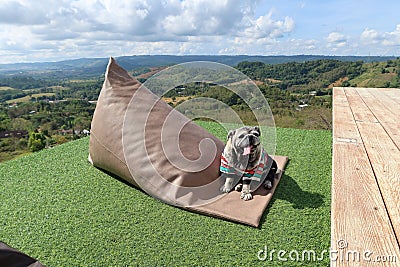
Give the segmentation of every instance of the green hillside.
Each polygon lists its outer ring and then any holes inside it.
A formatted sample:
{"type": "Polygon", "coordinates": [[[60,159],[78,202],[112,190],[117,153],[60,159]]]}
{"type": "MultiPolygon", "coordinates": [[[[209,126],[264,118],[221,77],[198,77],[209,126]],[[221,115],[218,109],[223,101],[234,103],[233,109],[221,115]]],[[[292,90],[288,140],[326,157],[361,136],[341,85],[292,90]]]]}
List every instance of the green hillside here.
{"type": "Polygon", "coordinates": [[[345,86],[361,87],[374,88],[387,88],[392,87],[396,88],[400,87],[400,59],[395,60],[389,60],[385,62],[381,62],[367,63],[363,64],[363,70],[362,74],[352,79],[347,83],[345,83],[345,86]]]}
{"type": "MultiPolygon", "coordinates": [[[[268,102],[277,126],[284,128],[317,129],[331,130],[332,125],[332,86],[384,87],[400,88],[400,58],[375,58],[374,63],[361,57],[311,57],[304,56],[282,57],[248,57],[244,56],[218,57],[195,56],[189,57],[159,56],[152,64],[167,64],[179,59],[179,62],[190,60],[216,60],[227,63],[235,64],[241,60],[248,60],[237,63],[236,68],[253,79],[268,102]]],[[[11,135],[10,132],[28,132],[41,131],[45,136],[46,146],[53,146],[83,136],[83,132],[90,129],[90,123],[104,78],[98,73],[90,79],[78,75],[79,69],[84,66],[92,67],[104,62],[100,59],[83,59],[76,61],[66,61],[55,65],[65,67],[73,73],[57,71],[57,77],[53,77],[51,73],[44,72],[39,75],[30,72],[23,68],[16,75],[0,74],[0,162],[26,153],[30,150],[27,133],[24,137],[11,135]]],[[[190,99],[200,97],[213,98],[230,106],[247,125],[257,124],[253,112],[241,97],[224,87],[205,82],[196,82],[178,86],[164,95],[163,99],[169,104],[174,107],[190,99]]],[[[162,68],[147,68],[150,57],[126,57],[118,58],[118,62],[142,82],[162,68]]],[[[45,63],[37,65],[33,64],[39,68],[47,67],[45,63]]],[[[220,72],[220,77],[223,81],[226,77],[220,72]]],[[[19,68],[23,66],[18,64],[11,67],[19,68]]],[[[253,99],[249,102],[255,102],[259,99],[253,99]]]]}
{"type": "MultiPolygon", "coordinates": [[[[116,58],[120,65],[128,70],[142,68],[146,68],[162,66],[168,66],[186,62],[199,61],[210,61],[225,64],[231,66],[235,66],[239,63],[244,61],[257,62],[261,62],[269,64],[278,64],[292,62],[301,62],[312,61],[322,59],[331,59],[344,61],[380,62],[396,58],[392,56],[334,56],[312,55],[276,56],[259,56],[237,55],[232,56],[224,55],[184,55],[180,56],[174,55],[135,55],[133,56],[122,56],[116,58]]],[[[67,78],[72,79],[81,79],[96,78],[102,75],[107,64],[109,58],[82,58],[77,59],[54,62],[20,63],[8,64],[0,64],[0,75],[10,75],[21,74],[34,76],[47,79],[63,79],[67,78]]]]}
{"type": "Polygon", "coordinates": [[[278,88],[284,90],[301,92],[317,91],[317,93],[323,92],[334,86],[382,87],[400,87],[400,58],[381,62],[376,62],[368,63],[361,61],[348,62],[336,60],[329,60],[325,59],[303,62],[292,62],[274,65],[257,62],[242,62],[238,64],[237,68],[244,73],[253,79],[265,83],[270,88],[278,88]]]}
{"type": "MultiPolygon", "coordinates": [[[[0,164],[0,240],[38,259],[47,266],[266,266],[328,266],[328,253],[323,261],[280,262],[275,254],[272,262],[260,262],[257,258],[257,253],[264,248],[289,251],[314,250],[319,258],[323,250],[328,250],[330,243],[330,195],[331,173],[331,132],[287,129],[278,129],[277,154],[289,156],[290,162],[273,198],[258,229],[189,212],[164,204],[91,166],[87,161],[89,139],[85,138],[0,164]]],[[[211,123],[204,123],[206,128],[223,138],[225,133],[211,123]]]]}

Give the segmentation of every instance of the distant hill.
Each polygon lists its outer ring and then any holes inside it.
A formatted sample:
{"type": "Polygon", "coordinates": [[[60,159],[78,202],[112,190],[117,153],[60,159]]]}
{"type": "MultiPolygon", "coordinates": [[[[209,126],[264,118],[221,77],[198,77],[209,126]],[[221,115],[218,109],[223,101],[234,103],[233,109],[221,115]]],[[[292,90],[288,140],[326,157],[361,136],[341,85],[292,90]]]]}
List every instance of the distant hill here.
{"type": "Polygon", "coordinates": [[[384,88],[390,87],[395,88],[400,88],[400,59],[390,60],[379,62],[373,62],[365,63],[361,61],[346,61],[321,59],[321,60],[308,61],[303,63],[292,62],[272,65],[259,62],[249,62],[243,61],[237,65],[237,69],[244,73],[252,79],[258,81],[268,84],[269,87],[274,87],[285,90],[289,89],[292,91],[323,91],[336,86],[368,87],[373,88],[375,87],[384,88]]]}
{"type": "MultiPolygon", "coordinates": [[[[344,61],[381,62],[396,58],[394,57],[364,56],[333,56],[311,55],[281,56],[255,56],[239,55],[235,56],[217,55],[188,55],[184,56],[168,55],[141,55],[137,56],[127,56],[117,57],[116,60],[121,66],[130,71],[141,68],[146,68],[171,65],[193,61],[213,61],[231,66],[235,66],[241,62],[245,61],[252,62],[262,62],[266,64],[276,64],[292,62],[304,62],[323,59],[334,59],[344,61]]],[[[39,78],[49,79],[58,78],[74,78],[79,79],[96,78],[101,76],[104,72],[109,58],[82,58],[80,59],[68,60],[56,62],[22,63],[6,64],[0,64],[0,75],[4,76],[9,75],[33,75],[39,78]]]]}

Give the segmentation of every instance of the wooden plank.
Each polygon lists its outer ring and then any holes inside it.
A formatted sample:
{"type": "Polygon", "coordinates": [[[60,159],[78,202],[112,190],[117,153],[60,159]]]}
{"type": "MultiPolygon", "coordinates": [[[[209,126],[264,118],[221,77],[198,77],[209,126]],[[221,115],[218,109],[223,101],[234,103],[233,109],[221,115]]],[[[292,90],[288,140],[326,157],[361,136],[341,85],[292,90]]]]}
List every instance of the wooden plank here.
{"type": "MultiPolygon", "coordinates": [[[[354,262],[352,252],[363,253],[370,250],[375,255],[395,255],[399,258],[398,254],[399,248],[396,238],[389,220],[383,200],[363,144],[362,142],[344,142],[336,141],[333,146],[332,205],[332,224],[331,228],[332,232],[331,246],[333,250],[337,249],[338,253],[338,257],[337,261],[332,261],[331,266],[367,266],[371,264],[362,259],[354,262]],[[343,240],[346,245],[343,249],[339,246],[343,240]]],[[[354,139],[361,140],[355,121],[342,123],[338,119],[339,114],[344,113],[346,118],[351,110],[343,89],[334,89],[334,107],[336,120],[334,120],[334,133],[340,133],[341,138],[346,139],[354,139]],[[346,129],[338,129],[341,127],[346,127],[346,129]]],[[[386,262],[383,266],[397,266],[396,262],[392,263],[386,262]]]]}
{"type": "MultiPolygon", "coordinates": [[[[398,241],[400,244],[400,196],[399,192],[400,186],[400,151],[383,126],[377,120],[375,116],[358,93],[356,90],[345,90],[348,98],[350,107],[354,115],[359,117],[356,123],[374,172],[387,210],[398,241]]],[[[377,103],[380,98],[380,91],[376,90],[370,95],[375,97],[375,100],[368,104],[377,103]]],[[[381,117],[386,120],[391,114],[381,117]]],[[[371,93],[371,89],[367,92],[371,93]]]]}
{"type": "MultiPolygon", "coordinates": [[[[395,255],[398,260],[400,256],[398,252],[399,248],[384,205],[369,162],[362,144],[334,144],[333,161],[332,206],[332,234],[331,245],[332,249],[337,250],[339,257],[337,261],[332,262],[332,266],[366,266],[367,262],[354,262],[348,253],[354,251],[362,254],[366,251],[371,251],[375,255],[395,255]],[[341,247],[343,242],[346,248],[341,247]]],[[[396,263],[389,264],[382,266],[397,266],[396,263]]]]}
{"type": "Polygon", "coordinates": [[[344,88],[340,87],[334,87],[333,90],[334,103],[333,108],[333,125],[337,127],[333,127],[333,143],[340,142],[360,143],[361,139],[358,134],[352,113],[344,91],[344,88]]]}
{"type": "Polygon", "coordinates": [[[347,97],[352,114],[356,122],[364,122],[375,123],[379,123],[378,119],[375,116],[370,110],[369,108],[364,102],[355,88],[345,88],[344,91],[347,97]]]}
{"type": "Polygon", "coordinates": [[[377,101],[378,101],[384,106],[387,111],[393,114],[398,117],[400,113],[400,104],[395,98],[396,96],[400,98],[400,89],[380,88],[375,89],[371,88],[364,88],[363,90],[367,91],[367,92],[375,97],[377,101]]]}
{"type": "MultiPolygon", "coordinates": [[[[357,91],[360,95],[365,103],[369,108],[385,129],[387,131],[391,138],[398,148],[400,148],[400,130],[399,113],[394,112],[396,104],[392,102],[386,102],[389,100],[381,101],[384,97],[377,97],[372,94],[370,89],[364,89],[357,89],[357,91]]],[[[400,95],[400,89],[399,92],[400,95]]]]}
{"type": "Polygon", "coordinates": [[[400,152],[392,140],[385,131],[381,125],[372,127],[369,123],[359,122],[358,123],[359,130],[364,141],[364,144],[374,172],[389,216],[395,233],[397,237],[398,243],[400,243],[400,162],[400,152]]]}
{"type": "Polygon", "coordinates": [[[396,88],[385,88],[381,89],[381,90],[385,91],[386,94],[395,101],[396,101],[399,106],[400,104],[400,92],[399,94],[400,89],[396,88]]]}

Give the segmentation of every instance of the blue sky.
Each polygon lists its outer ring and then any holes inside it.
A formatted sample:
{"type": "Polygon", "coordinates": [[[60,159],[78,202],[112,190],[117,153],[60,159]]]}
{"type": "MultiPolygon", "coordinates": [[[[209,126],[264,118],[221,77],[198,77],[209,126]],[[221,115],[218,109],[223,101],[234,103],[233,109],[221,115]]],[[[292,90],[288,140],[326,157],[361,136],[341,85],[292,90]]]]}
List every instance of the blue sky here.
{"type": "Polygon", "coordinates": [[[272,1],[262,1],[257,13],[257,15],[262,15],[263,10],[274,9],[274,14],[278,17],[288,16],[294,19],[296,23],[296,28],[293,33],[294,37],[318,38],[322,35],[326,35],[333,31],[338,31],[352,35],[356,35],[361,33],[367,28],[372,28],[382,32],[390,32],[394,30],[397,24],[400,24],[400,16],[398,15],[400,4],[398,1],[354,0],[339,0],[334,1],[330,0],[320,1],[315,0],[311,1],[291,1],[274,0],[272,1]]]}
{"type": "Polygon", "coordinates": [[[290,55],[307,54],[330,55],[373,55],[400,56],[400,1],[394,0],[373,1],[369,0],[341,0],[337,1],[327,0],[145,0],[43,0],[39,1],[27,0],[0,0],[0,63],[51,61],[87,57],[103,57],[128,55],[161,54],[188,55],[192,54],[257,55],[290,55]]]}

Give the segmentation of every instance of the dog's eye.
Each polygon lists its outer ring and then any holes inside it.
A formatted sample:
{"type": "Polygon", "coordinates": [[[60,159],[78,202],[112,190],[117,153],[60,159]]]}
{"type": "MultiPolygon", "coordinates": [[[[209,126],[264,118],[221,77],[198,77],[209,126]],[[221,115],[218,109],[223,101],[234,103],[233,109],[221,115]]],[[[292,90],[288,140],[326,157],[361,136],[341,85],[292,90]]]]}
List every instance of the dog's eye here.
{"type": "Polygon", "coordinates": [[[259,137],[261,135],[257,132],[252,132],[252,133],[254,136],[259,137]]]}
{"type": "Polygon", "coordinates": [[[244,134],[242,134],[240,135],[239,136],[240,139],[244,137],[244,134]]]}

